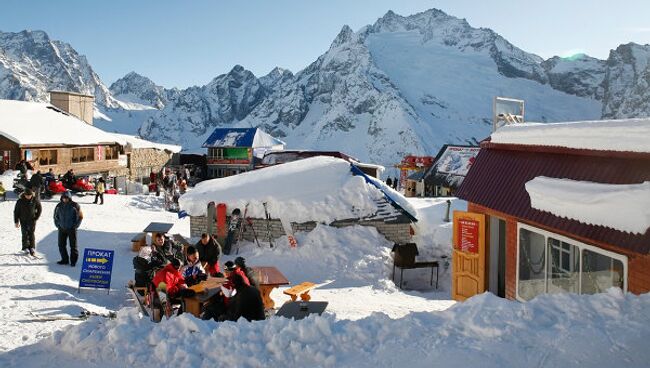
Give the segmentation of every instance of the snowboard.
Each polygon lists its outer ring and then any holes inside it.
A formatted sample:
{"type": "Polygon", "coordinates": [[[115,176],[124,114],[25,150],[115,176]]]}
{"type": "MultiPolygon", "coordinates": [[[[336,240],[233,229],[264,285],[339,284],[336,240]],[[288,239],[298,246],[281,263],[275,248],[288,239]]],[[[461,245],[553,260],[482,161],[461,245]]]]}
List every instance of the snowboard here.
{"type": "Polygon", "coordinates": [[[286,234],[289,242],[290,247],[293,248],[297,247],[297,241],[294,235],[290,221],[289,221],[285,218],[280,218],[281,223],[286,234]]]}

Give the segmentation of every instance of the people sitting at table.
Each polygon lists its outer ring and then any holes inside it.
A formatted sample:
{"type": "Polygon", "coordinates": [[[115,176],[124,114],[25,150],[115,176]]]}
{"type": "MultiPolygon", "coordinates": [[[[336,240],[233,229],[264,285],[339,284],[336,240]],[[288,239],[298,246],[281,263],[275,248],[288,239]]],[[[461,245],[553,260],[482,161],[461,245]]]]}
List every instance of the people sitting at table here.
{"type": "Polygon", "coordinates": [[[179,258],[173,258],[165,267],[157,271],[153,279],[153,283],[157,291],[161,291],[165,293],[169,299],[176,299],[181,296],[186,297],[194,296],[195,292],[191,289],[187,289],[189,288],[180,272],[180,270],[182,263],[179,258]]]}
{"type": "Polygon", "coordinates": [[[226,313],[230,300],[237,292],[233,280],[236,275],[240,276],[246,284],[250,285],[248,278],[244,275],[243,271],[238,270],[233,261],[229,261],[224,264],[227,281],[221,285],[221,292],[211,299],[209,304],[207,305],[202,317],[204,319],[213,319],[217,320],[226,313]]]}
{"type": "Polygon", "coordinates": [[[175,258],[185,260],[182,251],[182,245],[178,244],[168,237],[167,237],[162,233],[155,233],[153,237],[151,251],[151,262],[159,264],[163,266],[175,258]]]}
{"type": "Polygon", "coordinates": [[[199,257],[203,263],[206,273],[214,277],[222,277],[224,276],[219,267],[219,260],[221,252],[221,247],[217,241],[211,236],[206,233],[203,233],[200,239],[195,246],[199,253],[199,257]]]}
{"type": "Polygon", "coordinates": [[[181,273],[184,278],[186,282],[189,286],[195,285],[207,279],[207,275],[200,261],[200,257],[197,249],[193,246],[189,246],[186,251],[187,263],[181,268],[181,273]]]}
{"type": "Polygon", "coordinates": [[[265,319],[264,306],[262,298],[258,289],[251,286],[244,279],[241,274],[233,272],[231,280],[237,292],[230,301],[226,313],[218,318],[219,321],[226,321],[224,320],[236,321],[242,317],[249,321],[265,319]]]}
{"type": "Polygon", "coordinates": [[[246,266],[245,259],[240,256],[235,258],[234,263],[237,269],[241,270],[246,278],[249,280],[250,285],[254,287],[259,289],[259,282],[254,275],[253,270],[249,267],[246,266]]]}

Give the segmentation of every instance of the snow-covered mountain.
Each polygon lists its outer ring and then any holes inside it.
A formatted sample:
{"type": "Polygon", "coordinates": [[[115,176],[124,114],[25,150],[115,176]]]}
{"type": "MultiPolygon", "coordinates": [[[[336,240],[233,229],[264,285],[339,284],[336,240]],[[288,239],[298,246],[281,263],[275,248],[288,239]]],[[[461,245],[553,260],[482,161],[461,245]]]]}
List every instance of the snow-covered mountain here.
{"type": "Polygon", "coordinates": [[[259,126],[288,143],[290,148],[304,148],[341,150],[365,160],[386,164],[394,163],[407,153],[433,155],[444,143],[463,143],[484,138],[490,132],[492,98],[497,95],[526,99],[526,120],[549,121],[650,116],[650,45],[626,44],[612,50],[607,60],[600,60],[583,55],[567,58],[556,57],[546,60],[518,48],[490,29],[471,27],[466,21],[434,9],[406,17],[389,12],[375,23],[356,31],[344,26],[327,51],[303,70],[295,74],[278,67],[260,78],[239,65],[205,85],[182,89],[166,89],[136,73],[130,73],[106,88],[84,59],[67,44],[51,40],[42,32],[0,33],[0,97],[45,101],[47,89],[68,89],[95,94],[104,119],[95,123],[106,130],[140,134],[147,139],[180,144],[192,151],[202,151],[199,146],[216,126],[259,126]]]}
{"type": "Polygon", "coordinates": [[[102,106],[117,108],[121,106],[118,101],[113,98],[110,92],[90,66],[85,56],[79,54],[67,43],[50,39],[44,31],[24,31],[17,33],[8,33],[0,32],[0,98],[33,101],[49,101],[49,90],[63,90],[94,95],[97,103],[102,106]]]}

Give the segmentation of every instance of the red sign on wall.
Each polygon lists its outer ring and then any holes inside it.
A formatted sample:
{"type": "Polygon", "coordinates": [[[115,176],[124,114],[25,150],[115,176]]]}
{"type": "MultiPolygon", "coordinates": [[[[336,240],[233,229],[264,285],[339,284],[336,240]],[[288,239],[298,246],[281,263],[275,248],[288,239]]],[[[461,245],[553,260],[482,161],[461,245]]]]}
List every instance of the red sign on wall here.
{"type": "Polygon", "coordinates": [[[461,218],[456,221],[458,221],[457,232],[457,237],[458,241],[457,244],[458,250],[466,252],[474,253],[478,253],[479,245],[479,229],[480,223],[476,220],[461,218]]]}

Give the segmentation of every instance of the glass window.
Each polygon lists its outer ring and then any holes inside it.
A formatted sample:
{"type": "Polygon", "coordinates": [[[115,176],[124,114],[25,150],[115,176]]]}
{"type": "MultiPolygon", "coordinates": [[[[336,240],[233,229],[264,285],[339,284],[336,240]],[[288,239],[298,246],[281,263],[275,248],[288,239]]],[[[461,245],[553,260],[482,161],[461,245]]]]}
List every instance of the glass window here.
{"type": "Polygon", "coordinates": [[[117,146],[105,146],[105,160],[114,160],[118,159],[119,155],[119,150],[117,146]]]}
{"type": "Polygon", "coordinates": [[[520,224],[519,229],[518,260],[517,269],[517,298],[523,300],[529,300],[542,293],[567,293],[590,294],[602,292],[611,287],[618,287],[625,291],[627,286],[626,279],[627,257],[543,230],[520,224]]]}
{"type": "Polygon", "coordinates": [[[546,271],[545,258],[546,248],[544,236],[526,229],[520,229],[519,240],[519,262],[518,285],[518,295],[525,300],[529,300],[541,293],[545,292],[546,271]]]}
{"type": "Polygon", "coordinates": [[[75,163],[85,162],[90,161],[94,161],[94,149],[93,147],[90,147],[86,148],[76,148],[72,149],[72,162],[75,163]]]}
{"type": "Polygon", "coordinates": [[[39,150],[38,155],[39,165],[44,166],[57,164],[57,150],[39,150]]]}
{"type": "Polygon", "coordinates": [[[557,293],[566,292],[579,293],[579,273],[580,265],[579,248],[571,244],[549,237],[548,240],[549,257],[548,268],[548,293],[557,293]]]}
{"type": "Polygon", "coordinates": [[[582,271],[581,275],[582,281],[582,293],[590,294],[603,292],[610,287],[618,287],[623,289],[624,272],[623,267],[623,263],[619,260],[585,249],[582,254],[582,271]]]}

